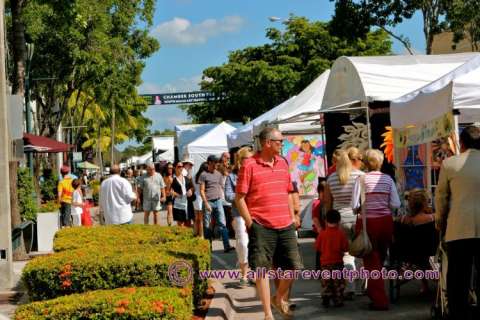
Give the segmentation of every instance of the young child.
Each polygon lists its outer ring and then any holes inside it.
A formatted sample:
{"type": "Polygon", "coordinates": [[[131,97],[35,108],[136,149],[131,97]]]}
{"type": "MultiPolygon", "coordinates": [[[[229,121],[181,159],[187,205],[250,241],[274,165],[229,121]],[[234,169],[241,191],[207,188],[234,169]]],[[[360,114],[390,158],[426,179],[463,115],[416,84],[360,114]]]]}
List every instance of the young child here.
{"type": "MultiPolygon", "coordinates": [[[[325,225],[324,200],[324,194],[326,182],[326,178],[319,178],[317,188],[318,198],[313,201],[312,206],[312,220],[313,224],[312,228],[316,235],[317,242],[318,241],[318,237],[321,230],[325,229],[325,225]]],[[[319,259],[319,253],[316,249],[316,270],[320,270],[319,259]]],[[[315,242],[315,248],[317,248],[317,244],[315,242]]]]}
{"type": "Polygon", "coordinates": [[[324,206],[324,194],[326,183],[325,178],[320,178],[317,187],[318,198],[313,201],[312,208],[312,212],[313,230],[318,236],[320,230],[325,228],[325,218],[323,210],[324,206]]]}
{"type": "MultiPolygon", "coordinates": [[[[343,230],[339,227],[340,213],[336,210],[329,210],[326,215],[326,228],[320,232],[317,241],[317,250],[320,254],[320,265],[322,270],[328,270],[331,272],[337,270],[342,271],[344,267],[343,260],[344,253],[348,251],[348,240],[343,230]]],[[[330,279],[322,279],[322,295],[323,305],[327,308],[330,304],[330,300],[332,300],[334,306],[339,307],[343,306],[343,294],[345,287],[345,280],[340,277],[335,278],[331,277],[330,279]]]]}
{"type": "Polygon", "coordinates": [[[74,190],[72,197],[71,209],[72,225],[73,226],[80,226],[82,225],[81,221],[81,217],[83,210],[83,199],[81,187],[81,179],[76,179],[72,181],[72,186],[74,190]]]}

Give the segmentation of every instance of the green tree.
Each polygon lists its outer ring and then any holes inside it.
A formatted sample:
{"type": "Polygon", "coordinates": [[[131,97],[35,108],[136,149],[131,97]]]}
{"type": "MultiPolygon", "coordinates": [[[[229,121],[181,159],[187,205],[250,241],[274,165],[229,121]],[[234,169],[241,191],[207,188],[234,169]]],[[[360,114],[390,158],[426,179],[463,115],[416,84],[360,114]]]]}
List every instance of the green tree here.
{"type": "Polygon", "coordinates": [[[305,18],[292,16],[284,23],[286,28],[285,33],[275,28],[268,29],[266,35],[270,43],[256,47],[251,47],[231,52],[227,63],[221,66],[211,67],[204,70],[201,88],[224,96],[222,100],[206,103],[187,105],[182,107],[195,122],[217,122],[222,120],[241,121],[256,117],[301,91],[332,64],[339,56],[383,55],[391,53],[391,42],[387,34],[381,30],[368,33],[365,37],[351,40],[334,36],[330,33],[329,23],[316,21],[312,22],[305,18]]]}
{"type": "Polygon", "coordinates": [[[454,48],[457,43],[466,38],[470,41],[471,49],[473,51],[479,51],[480,47],[480,1],[476,0],[451,0],[447,7],[447,20],[449,23],[449,28],[454,33],[453,46],[454,48]]]}
{"type": "Polygon", "coordinates": [[[336,2],[336,10],[331,22],[336,26],[335,30],[347,35],[362,36],[372,27],[379,27],[401,42],[412,55],[410,40],[402,35],[396,35],[391,29],[406,19],[410,19],[417,11],[421,13],[423,18],[423,31],[426,43],[426,53],[430,55],[432,47],[434,36],[442,32],[447,26],[445,22],[441,19],[444,14],[448,0],[361,0],[357,1],[351,0],[330,0],[336,2]]]}
{"type": "Polygon", "coordinates": [[[97,87],[106,88],[100,84],[107,79],[132,83],[126,89],[114,94],[120,97],[132,94],[131,86],[137,86],[140,81],[139,75],[144,65],[143,61],[159,48],[158,42],[148,35],[148,28],[151,27],[154,8],[154,0],[107,0],[103,1],[85,0],[66,1],[46,0],[30,0],[24,8],[22,18],[25,24],[27,38],[36,45],[31,68],[32,77],[40,80],[32,82],[32,97],[37,103],[37,118],[38,130],[41,135],[54,136],[68,109],[67,104],[74,91],[78,90],[88,92],[93,89],[95,93],[94,97],[104,108],[112,108],[107,103],[108,93],[98,92],[97,87]],[[117,79],[120,75],[124,79],[117,79]]]}

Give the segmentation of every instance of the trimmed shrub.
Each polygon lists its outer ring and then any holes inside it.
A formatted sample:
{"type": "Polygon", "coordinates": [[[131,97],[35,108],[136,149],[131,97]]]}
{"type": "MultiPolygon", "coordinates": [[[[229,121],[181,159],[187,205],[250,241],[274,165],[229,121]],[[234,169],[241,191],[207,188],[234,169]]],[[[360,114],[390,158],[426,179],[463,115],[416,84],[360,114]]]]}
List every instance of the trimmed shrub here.
{"type": "Polygon", "coordinates": [[[35,191],[33,179],[28,168],[18,168],[17,173],[17,187],[18,203],[21,217],[25,220],[36,220],[37,210],[38,210],[34,195],[35,191]]]}
{"type": "Polygon", "coordinates": [[[192,315],[191,292],[188,288],[182,289],[158,287],[151,287],[147,288],[123,288],[112,290],[103,290],[93,291],[82,294],[75,294],[41,302],[36,302],[21,306],[17,309],[14,320],[34,320],[47,319],[51,320],[70,319],[93,319],[97,320],[116,319],[191,319],[192,315]]]}
{"type": "Polygon", "coordinates": [[[190,239],[194,239],[191,229],[182,227],[171,227],[148,225],[112,225],[108,226],[101,226],[93,228],[64,228],[56,233],[54,241],[54,251],[58,252],[68,250],[78,249],[87,246],[97,246],[101,248],[109,246],[116,247],[125,245],[144,244],[159,244],[190,239]]]}
{"type": "MultiPolygon", "coordinates": [[[[171,264],[179,260],[186,260],[195,270],[209,268],[209,248],[205,246],[205,241],[201,242],[193,239],[181,242],[175,242],[153,246],[149,245],[120,245],[116,247],[105,246],[99,247],[90,245],[80,249],[65,251],[48,256],[36,258],[30,261],[24,269],[22,276],[32,300],[43,300],[74,293],[80,293],[92,290],[109,289],[132,286],[173,286],[168,276],[168,269],[171,264]],[[191,250],[195,242],[199,250],[191,250]],[[199,253],[206,250],[207,254],[199,253]]],[[[194,303],[198,302],[207,288],[207,281],[200,279],[197,272],[195,272],[193,284],[194,303]]]]}

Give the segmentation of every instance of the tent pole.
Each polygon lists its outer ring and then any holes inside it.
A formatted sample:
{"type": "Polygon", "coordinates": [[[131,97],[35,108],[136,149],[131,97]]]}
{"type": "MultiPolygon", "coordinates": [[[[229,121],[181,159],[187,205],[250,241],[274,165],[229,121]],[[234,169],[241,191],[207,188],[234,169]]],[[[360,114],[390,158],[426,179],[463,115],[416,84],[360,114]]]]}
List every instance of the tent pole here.
{"type": "Polygon", "coordinates": [[[457,155],[460,154],[460,142],[459,137],[460,133],[459,120],[459,115],[455,114],[454,115],[454,134],[455,152],[457,155]]]}
{"type": "Polygon", "coordinates": [[[368,103],[367,101],[362,101],[361,103],[361,107],[366,109],[366,121],[367,127],[368,141],[368,145],[369,149],[372,148],[371,132],[370,115],[368,103]]]}

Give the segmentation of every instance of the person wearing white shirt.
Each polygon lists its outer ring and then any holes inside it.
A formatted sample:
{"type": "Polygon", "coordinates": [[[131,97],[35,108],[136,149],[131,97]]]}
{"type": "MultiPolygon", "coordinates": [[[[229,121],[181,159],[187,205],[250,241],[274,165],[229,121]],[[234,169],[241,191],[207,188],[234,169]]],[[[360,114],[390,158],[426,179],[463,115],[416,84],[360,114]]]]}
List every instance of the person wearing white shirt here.
{"type": "Polygon", "coordinates": [[[133,216],[131,205],[131,202],[136,199],[136,194],[134,193],[131,185],[127,179],[120,177],[120,167],[117,165],[113,165],[111,170],[112,176],[102,182],[100,190],[100,209],[103,213],[106,225],[115,224],[130,224],[132,220],[133,216]]]}
{"type": "Polygon", "coordinates": [[[83,198],[82,194],[81,185],[82,181],[80,179],[76,179],[72,181],[72,186],[74,190],[72,197],[71,209],[72,225],[73,226],[82,226],[81,217],[83,209],[83,198]]]}

